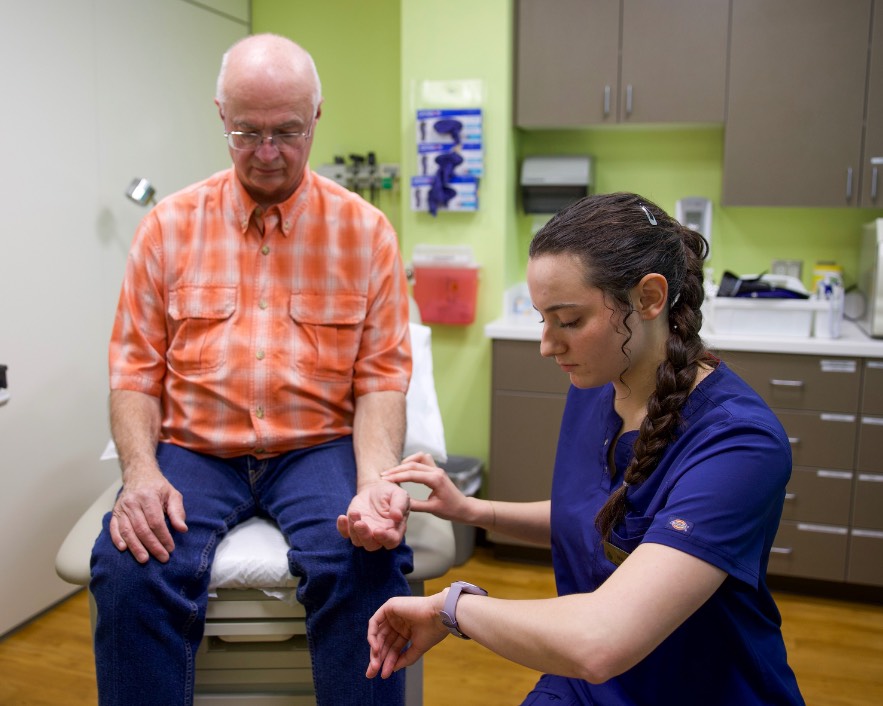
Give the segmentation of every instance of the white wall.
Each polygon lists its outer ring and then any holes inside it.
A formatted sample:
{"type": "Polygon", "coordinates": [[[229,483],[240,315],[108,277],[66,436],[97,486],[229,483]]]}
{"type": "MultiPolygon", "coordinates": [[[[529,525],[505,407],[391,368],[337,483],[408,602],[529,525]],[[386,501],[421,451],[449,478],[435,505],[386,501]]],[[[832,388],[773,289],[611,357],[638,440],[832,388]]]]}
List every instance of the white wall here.
{"type": "Polygon", "coordinates": [[[160,197],[230,164],[213,100],[215,79],[222,51],[249,31],[249,0],[0,0],[0,155],[0,249],[0,364],[7,364],[10,400],[0,412],[0,636],[75,590],[54,575],[54,557],[70,526],[119,472],[115,464],[97,460],[107,441],[107,344],[129,241],[145,210],[126,199],[125,188],[135,175],[150,178],[160,197]]]}

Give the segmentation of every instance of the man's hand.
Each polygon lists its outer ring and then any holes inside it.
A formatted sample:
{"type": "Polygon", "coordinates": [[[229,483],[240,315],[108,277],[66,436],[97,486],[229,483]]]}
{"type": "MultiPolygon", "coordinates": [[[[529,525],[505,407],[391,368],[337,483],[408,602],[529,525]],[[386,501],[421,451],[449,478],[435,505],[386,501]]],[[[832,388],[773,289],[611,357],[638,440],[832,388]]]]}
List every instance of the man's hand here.
{"type": "Polygon", "coordinates": [[[381,548],[393,549],[401,543],[405,533],[410,506],[410,498],[407,492],[395,484],[381,479],[360,489],[351,502],[346,515],[339,515],[337,522],[338,530],[342,536],[351,540],[354,545],[372,552],[381,548]]]}
{"type": "Polygon", "coordinates": [[[134,472],[125,473],[123,488],[114,506],[109,526],[112,540],[120,551],[129,550],[140,564],[146,563],[151,555],[163,564],[168,561],[175,544],[166,521],[166,515],[172,528],[180,532],[186,532],[185,513],[182,496],[160,472],[153,470],[134,472]]]}

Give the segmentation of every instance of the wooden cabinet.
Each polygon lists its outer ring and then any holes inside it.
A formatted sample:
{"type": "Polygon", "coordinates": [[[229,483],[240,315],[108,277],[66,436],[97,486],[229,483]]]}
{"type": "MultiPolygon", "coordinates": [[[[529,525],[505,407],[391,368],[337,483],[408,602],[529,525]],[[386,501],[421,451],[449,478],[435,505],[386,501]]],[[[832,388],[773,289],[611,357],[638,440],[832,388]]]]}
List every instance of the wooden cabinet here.
{"type": "Polygon", "coordinates": [[[860,205],[864,207],[883,207],[883,0],[876,0],[869,60],[869,73],[865,127],[865,147],[861,178],[861,196],[860,205]]]}
{"type": "Polygon", "coordinates": [[[769,574],[883,587],[883,361],[854,358],[745,352],[720,352],[720,357],[756,390],[776,412],[792,444],[793,464],[782,519],[769,562],[769,574]]]}
{"type": "MultiPolygon", "coordinates": [[[[883,361],[853,357],[773,353],[718,351],[718,355],[768,403],[782,423],[792,447],[793,467],[779,528],[769,560],[768,574],[878,587],[883,586],[883,361]]],[[[570,381],[555,365],[539,355],[537,341],[493,340],[491,445],[488,498],[497,500],[528,501],[549,499],[557,439],[570,381]]],[[[508,538],[491,535],[492,541],[512,547],[520,543],[508,538]]]]}
{"type": "Polygon", "coordinates": [[[532,128],[560,128],[622,123],[722,123],[724,118],[729,0],[519,0],[516,27],[516,64],[515,121],[518,126],[532,128]]]}
{"type": "Polygon", "coordinates": [[[883,585],[883,360],[865,360],[864,367],[858,448],[856,458],[856,479],[853,496],[852,519],[847,580],[856,583],[883,585]]]}
{"type": "MultiPolygon", "coordinates": [[[[514,501],[548,500],[551,496],[551,483],[560,424],[570,383],[554,362],[540,357],[538,341],[493,340],[490,466],[488,496],[491,500],[514,501]]],[[[488,536],[497,544],[520,545],[519,541],[492,533],[488,536]]]]}
{"type": "MultiPolygon", "coordinates": [[[[872,0],[833,3],[828,0],[733,0],[732,7],[722,202],[725,206],[853,206],[860,205],[862,152],[872,0]]],[[[879,154],[883,116],[879,46],[874,47],[878,76],[870,94],[877,122],[867,130],[879,154]]]]}

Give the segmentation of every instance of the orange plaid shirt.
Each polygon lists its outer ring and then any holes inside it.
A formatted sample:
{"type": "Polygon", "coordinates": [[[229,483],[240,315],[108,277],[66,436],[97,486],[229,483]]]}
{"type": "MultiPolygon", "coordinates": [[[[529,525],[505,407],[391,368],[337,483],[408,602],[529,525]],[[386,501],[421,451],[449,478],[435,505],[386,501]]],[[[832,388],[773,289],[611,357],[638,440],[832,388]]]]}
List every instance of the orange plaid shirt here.
{"type": "Polygon", "coordinates": [[[110,388],[142,392],[162,399],[161,440],[222,458],[250,454],[263,458],[318,444],[352,432],[355,397],[376,391],[407,391],[411,369],[406,280],[394,230],[380,211],[333,182],[307,170],[303,182],[288,200],[262,213],[230,168],[163,200],[142,220],[131,247],[109,348],[110,388]]]}

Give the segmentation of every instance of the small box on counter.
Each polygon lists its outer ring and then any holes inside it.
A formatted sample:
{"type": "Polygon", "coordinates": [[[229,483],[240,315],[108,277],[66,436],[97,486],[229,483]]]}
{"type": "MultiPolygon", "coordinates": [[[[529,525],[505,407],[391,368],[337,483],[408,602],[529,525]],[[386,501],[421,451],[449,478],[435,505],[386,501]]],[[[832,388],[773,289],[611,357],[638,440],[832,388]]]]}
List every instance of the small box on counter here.
{"type": "Polygon", "coordinates": [[[816,299],[713,297],[709,303],[710,319],[709,323],[713,331],[718,334],[788,337],[809,337],[813,335],[815,320],[818,313],[829,314],[832,302],[816,299]]]}

